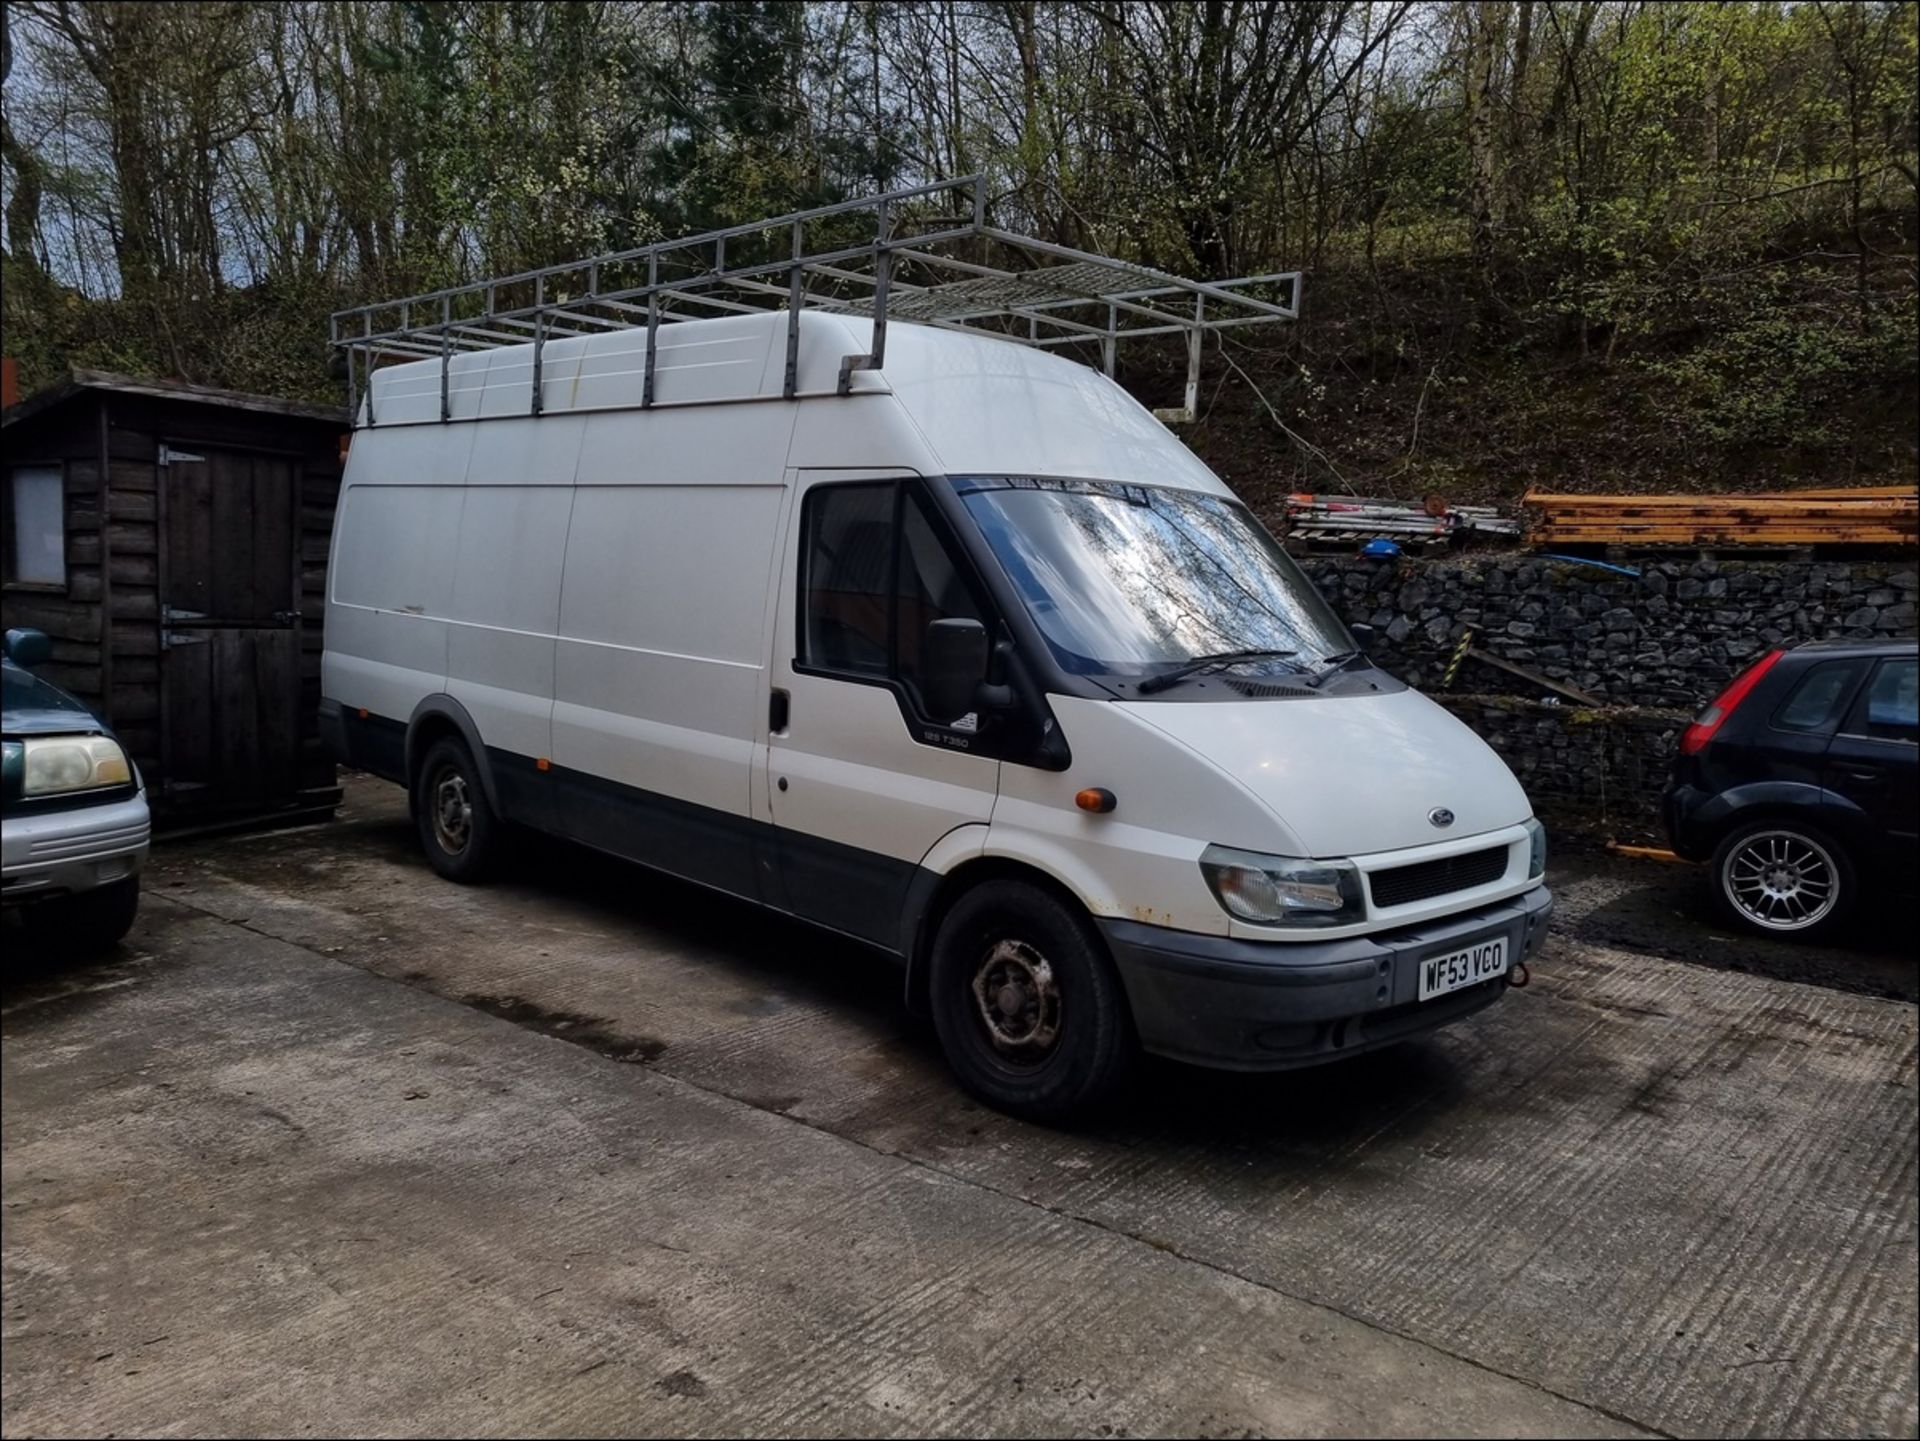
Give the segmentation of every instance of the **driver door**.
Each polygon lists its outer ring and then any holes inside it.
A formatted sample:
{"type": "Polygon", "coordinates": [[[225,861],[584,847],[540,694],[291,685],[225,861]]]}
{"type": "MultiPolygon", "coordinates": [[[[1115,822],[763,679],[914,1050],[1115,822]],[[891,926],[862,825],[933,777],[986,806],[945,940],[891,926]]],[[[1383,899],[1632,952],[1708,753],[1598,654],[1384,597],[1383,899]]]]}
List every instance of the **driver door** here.
{"type": "Polygon", "coordinates": [[[895,950],[908,888],[925,854],[955,827],[988,822],[998,787],[999,761],[975,750],[971,717],[940,725],[924,714],[918,682],[921,641],[931,620],[964,616],[992,625],[981,588],[909,470],[797,471],[781,566],[771,662],[766,767],[760,792],[773,827],[774,903],[805,918],[895,950]]]}

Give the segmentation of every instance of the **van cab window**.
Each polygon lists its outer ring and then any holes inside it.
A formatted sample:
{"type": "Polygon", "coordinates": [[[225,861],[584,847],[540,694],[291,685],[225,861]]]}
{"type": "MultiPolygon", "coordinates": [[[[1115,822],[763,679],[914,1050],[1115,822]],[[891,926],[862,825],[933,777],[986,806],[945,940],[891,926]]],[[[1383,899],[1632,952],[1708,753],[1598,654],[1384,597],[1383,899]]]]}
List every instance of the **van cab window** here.
{"type": "Polygon", "coordinates": [[[973,594],[964,574],[928,519],[925,501],[917,494],[907,492],[901,508],[898,596],[898,677],[911,687],[916,697],[923,699],[921,652],[927,629],[935,620],[961,618],[986,621],[985,609],[973,594]]]}
{"type": "Polygon", "coordinates": [[[936,620],[956,618],[986,619],[986,611],[955,555],[931,522],[925,500],[909,488],[890,482],[823,485],[808,492],[803,515],[805,571],[802,575],[801,663],[818,669],[904,682],[917,702],[921,696],[921,652],[927,628],[936,620]]]}
{"type": "Polygon", "coordinates": [[[803,594],[802,661],[819,668],[880,676],[889,670],[895,483],[820,486],[808,494],[805,504],[805,570],[801,581],[803,594]]]}

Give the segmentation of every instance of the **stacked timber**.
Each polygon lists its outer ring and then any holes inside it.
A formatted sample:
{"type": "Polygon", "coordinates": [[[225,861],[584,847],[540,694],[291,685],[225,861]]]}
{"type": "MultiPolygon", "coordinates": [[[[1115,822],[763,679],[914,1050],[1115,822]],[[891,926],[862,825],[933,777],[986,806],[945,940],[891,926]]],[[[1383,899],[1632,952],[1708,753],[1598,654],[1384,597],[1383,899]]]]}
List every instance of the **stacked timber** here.
{"type": "Polygon", "coordinates": [[[1439,495],[1430,495],[1417,504],[1384,498],[1342,495],[1295,493],[1287,497],[1286,510],[1290,533],[1304,539],[1324,541],[1386,538],[1441,542],[1463,533],[1512,536],[1519,534],[1519,523],[1491,506],[1452,505],[1439,495]]]}
{"type": "Polygon", "coordinates": [[[1728,546],[1913,545],[1920,536],[1920,496],[1910,487],[1816,489],[1768,494],[1684,495],[1582,495],[1529,492],[1522,500],[1530,520],[1529,539],[1536,544],[1608,544],[1728,546]]]}

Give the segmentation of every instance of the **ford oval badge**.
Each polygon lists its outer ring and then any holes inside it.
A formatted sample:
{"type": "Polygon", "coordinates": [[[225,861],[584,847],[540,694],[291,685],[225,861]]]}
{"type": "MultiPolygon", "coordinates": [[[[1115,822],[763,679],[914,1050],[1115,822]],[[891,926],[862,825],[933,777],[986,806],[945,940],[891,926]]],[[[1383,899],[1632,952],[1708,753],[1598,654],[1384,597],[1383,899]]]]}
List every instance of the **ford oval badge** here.
{"type": "Polygon", "coordinates": [[[1451,810],[1443,807],[1436,807],[1428,812],[1428,819],[1433,826],[1444,828],[1453,824],[1455,817],[1451,810]]]}

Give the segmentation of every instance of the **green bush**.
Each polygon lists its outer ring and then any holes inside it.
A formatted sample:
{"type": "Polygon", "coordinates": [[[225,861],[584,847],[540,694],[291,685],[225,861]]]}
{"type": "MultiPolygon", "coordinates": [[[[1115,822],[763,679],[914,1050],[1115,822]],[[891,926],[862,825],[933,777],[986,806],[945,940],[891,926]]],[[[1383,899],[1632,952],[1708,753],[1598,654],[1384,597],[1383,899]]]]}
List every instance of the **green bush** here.
{"type": "Polygon", "coordinates": [[[1882,309],[1871,310],[1864,334],[1856,313],[1792,301],[1783,273],[1775,272],[1772,285],[1753,285],[1736,305],[1697,303],[1690,340],[1674,353],[1642,356],[1632,363],[1650,383],[1646,392],[1659,418],[1685,434],[1717,445],[1823,447],[1846,440],[1849,418],[1863,394],[1911,375],[1916,362],[1912,326],[1882,309]]]}

